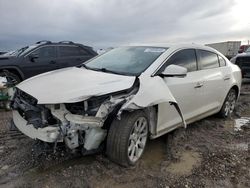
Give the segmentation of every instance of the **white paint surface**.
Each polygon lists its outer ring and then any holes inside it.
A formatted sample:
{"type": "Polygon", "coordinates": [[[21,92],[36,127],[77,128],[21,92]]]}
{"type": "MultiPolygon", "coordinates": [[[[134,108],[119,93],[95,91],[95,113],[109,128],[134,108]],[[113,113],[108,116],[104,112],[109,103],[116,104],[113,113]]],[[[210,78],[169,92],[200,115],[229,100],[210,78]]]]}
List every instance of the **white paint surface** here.
{"type": "Polygon", "coordinates": [[[29,79],[19,84],[17,87],[27,93],[34,97],[38,100],[38,104],[46,104],[67,103],[71,103],[76,102],[83,101],[93,96],[98,96],[123,90],[130,88],[134,84],[135,77],[131,76],[125,76],[107,73],[88,70],[84,68],[79,68],[73,67],[71,68],[62,69],[42,74],[29,79]]]}

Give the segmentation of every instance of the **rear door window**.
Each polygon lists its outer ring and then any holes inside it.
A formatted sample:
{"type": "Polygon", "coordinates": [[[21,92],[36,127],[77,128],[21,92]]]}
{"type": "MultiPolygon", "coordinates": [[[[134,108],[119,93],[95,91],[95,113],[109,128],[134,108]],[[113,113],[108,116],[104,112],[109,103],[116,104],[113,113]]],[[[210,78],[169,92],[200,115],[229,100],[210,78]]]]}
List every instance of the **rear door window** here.
{"type": "Polygon", "coordinates": [[[201,69],[210,69],[219,67],[219,63],[217,54],[209,51],[203,50],[197,50],[197,51],[199,55],[199,62],[201,66],[201,69]]]}

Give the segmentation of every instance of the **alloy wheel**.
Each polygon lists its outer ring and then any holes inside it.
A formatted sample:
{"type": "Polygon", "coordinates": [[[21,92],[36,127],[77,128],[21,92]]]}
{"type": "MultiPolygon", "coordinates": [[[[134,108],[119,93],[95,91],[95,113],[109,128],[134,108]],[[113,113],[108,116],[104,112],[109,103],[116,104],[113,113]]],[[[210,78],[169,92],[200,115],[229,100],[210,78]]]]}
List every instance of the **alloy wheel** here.
{"type": "Polygon", "coordinates": [[[130,161],[135,162],[140,158],[144,150],[146,144],[148,133],[148,123],[146,118],[144,117],[140,117],[135,121],[134,126],[129,137],[128,152],[128,156],[130,160],[130,161]]]}
{"type": "Polygon", "coordinates": [[[234,91],[231,91],[228,96],[227,99],[227,101],[225,103],[225,108],[224,112],[226,117],[228,117],[233,111],[235,106],[236,100],[236,95],[234,91]]]}

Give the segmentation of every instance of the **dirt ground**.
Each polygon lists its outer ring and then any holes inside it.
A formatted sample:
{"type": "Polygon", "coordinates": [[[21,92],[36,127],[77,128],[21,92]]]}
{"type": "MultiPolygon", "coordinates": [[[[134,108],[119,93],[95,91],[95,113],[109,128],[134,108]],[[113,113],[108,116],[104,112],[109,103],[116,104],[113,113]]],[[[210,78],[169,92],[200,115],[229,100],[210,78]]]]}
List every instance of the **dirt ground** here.
{"type": "Polygon", "coordinates": [[[104,154],[99,154],[83,157],[78,154],[68,154],[61,145],[55,154],[45,146],[15,131],[7,131],[8,124],[12,115],[8,112],[0,112],[0,187],[6,188],[11,187],[39,187],[43,188],[68,187],[95,187],[99,188],[122,187],[120,188],[160,187],[164,188],[171,187],[228,187],[240,187],[238,188],[250,187],[250,80],[246,80],[243,85],[242,92],[235,111],[232,118],[225,120],[212,116],[196,123],[189,125],[187,129],[179,129],[167,135],[155,140],[149,141],[145,152],[142,158],[135,167],[127,168],[121,167],[109,161],[104,154]]]}

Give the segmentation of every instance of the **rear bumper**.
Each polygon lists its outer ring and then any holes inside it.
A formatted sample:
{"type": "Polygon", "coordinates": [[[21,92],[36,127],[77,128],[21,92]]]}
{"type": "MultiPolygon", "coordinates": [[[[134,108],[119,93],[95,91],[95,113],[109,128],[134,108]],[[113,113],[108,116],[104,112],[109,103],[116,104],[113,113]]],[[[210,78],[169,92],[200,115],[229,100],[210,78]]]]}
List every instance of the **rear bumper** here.
{"type": "Polygon", "coordinates": [[[60,136],[59,127],[50,127],[40,128],[36,129],[32,124],[27,124],[28,122],[20,115],[18,111],[14,110],[13,113],[13,119],[14,123],[19,130],[23,133],[29,137],[33,139],[37,139],[41,140],[45,142],[55,142],[56,140],[59,141],[58,138],[60,136]]]}

